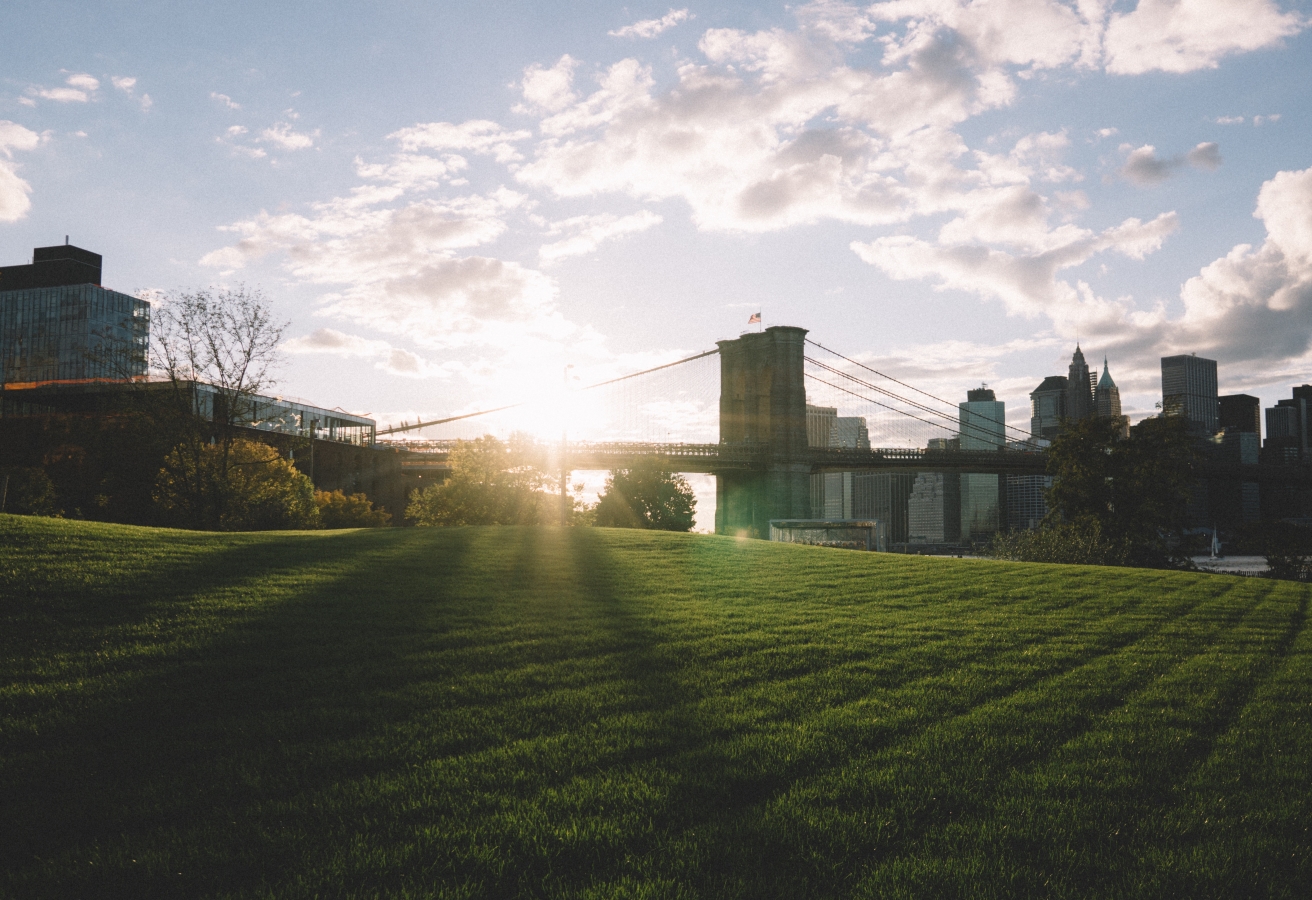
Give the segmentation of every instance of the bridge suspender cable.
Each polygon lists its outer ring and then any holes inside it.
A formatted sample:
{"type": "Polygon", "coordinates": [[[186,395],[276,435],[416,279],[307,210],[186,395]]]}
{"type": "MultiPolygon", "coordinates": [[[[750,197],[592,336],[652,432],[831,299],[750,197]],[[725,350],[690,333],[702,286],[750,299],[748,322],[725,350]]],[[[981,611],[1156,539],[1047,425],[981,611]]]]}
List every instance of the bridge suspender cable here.
{"type": "Polygon", "coordinates": [[[924,419],[892,406],[883,403],[813,375],[807,374],[808,378],[864,401],[898,413],[936,428],[945,427],[940,423],[924,419]]]}
{"type": "Polygon", "coordinates": [[[589,390],[629,379],[676,366],[720,353],[718,348],[686,358],[623,376],[589,385],[579,390],[589,390]]]}
{"type": "MultiPolygon", "coordinates": [[[[804,357],[805,361],[809,362],[835,375],[839,376],[890,398],[907,404],[926,413],[947,421],[952,428],[962,425],[956,418],[885,389],[810,357],[804,357]]],[[[971,420],[964,425],[976,437],[992,442],[999,436],[971,420]]],[[[945,427],[939,423],[928,422],[903,410],[881,404],[876,404],[914,419],[939,427],[945,427]]],[[[979,419],[984,422],[997,422],[984,416],[971,415],[970,419],[979,419]]],[[[830,384],[817,378],[821,383],[830,384]]],[[[870,402],[876,402],[867,398],[863,398],[870,402]]]]}
{"type": "MultiPolygon", "coordinates": [[[[806,361],[842,378],[845,378],[886,397],[904,403],[930,415],[946,420],[953,428],[959,424],[955,417],[931,408],[901,395],[876,385],[829,365],[807,356],[806,361]]],[[[912,418],[919,422],[925,422],[938,428],[943,427],[940,423],[929,422],[900,409],[880,403],[885,408],[912,418]]],[[[990,439],[997,437],[993,433],[969,421],[966,427],[972,429],[977,433],[976,437],[984,437],[990,439]]],[[[979,416],[986,422],[995,421],[979,416]]],[[[822,384],[828,384],[828,381],[821,381],[822,384]]],[[[868,400],[871,404],[876,401],[868,400]]]]}
{"type": "MultiPolygon", "coordinates": [[[[834,355],[858,367],[946,405],[955,408],[957,404],[932,394],[872,368],[846,356],[807,337],[806,342],[834,355]]],[[[985,417],[978,414],[973,414],[972,418],[978,418],[985,421],[1001,424],[1004,428],[1029,438],[1031,434],[1021,429],[985,417]]],[[[905,398],[897,397],[905,402],[912,402],[905,398]]],[[[935,413],[939,415],[945,414],[935,413]]]]}
{"type": "MultiPolygon", "coordinates": [[[[378,431],[377,435],[383,435],[420,429],[426,427],[448,423],[490,414],[522,406],[526,404],[521,402],[492,409],[474,412],[450,417],[407,425],[395,426],[378,431]]],[[[720,352],[718,348],[686,358],[637,372],[589,385],[579,390],[588,390],[612,384],[714,355],[720,352]]]]}
{"type": "Polygon", "coordinates": [[[408,425],[394,426],[378,431],[377,435],[382,435],[418,429],[430,426],[442,424],[494,413],[518,407],[525,404],[517,403],[497,408],[470,413],[408,425]]]}

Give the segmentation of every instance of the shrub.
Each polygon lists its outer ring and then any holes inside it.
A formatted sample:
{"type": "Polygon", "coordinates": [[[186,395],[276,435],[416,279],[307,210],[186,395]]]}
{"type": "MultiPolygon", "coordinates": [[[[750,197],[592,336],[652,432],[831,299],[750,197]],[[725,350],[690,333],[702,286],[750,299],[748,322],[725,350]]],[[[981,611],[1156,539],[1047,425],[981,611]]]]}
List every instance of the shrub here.
{"type": "Polygon", "coordinates": [[[328,491],[315,491],[314,500],[318,509],[320,526],[326,529],[335,529],[365,527],[384,527],[390,522],[391,514],[382,509],[374,509],[371,501],[362,493],[345,494],[342,490],[328,491]]]}
{"type": "Polygon", "coordinates": [[[29,515],[56,516],[62,514],[57,505],[57,498],[54,485],[43,469],[31,467],[0,468],[0,488],[5,496],[0,512],[29,515]]]}
{"type": "Polygon", "coordinates": [[[1312,581],[1312,528],[1283,522],[1265,524],[1261,532],[1263,551],[1267,561],[1269,577],[1285,580],[1312,581]]]}
{"type": "Polygon", "coordinates": [[[238,438],[226,448],[221,444],[199,448],[179,447],[170,453],[156,481],[154,499],[157,507],[168,520],[183,526],[228,531],[315,528],[320,523],[312,482],[270,446],[238,438]]]}
{"type": "Polygon", "coordinates": [[[995,558],[1018,561],[1117,566],[1128,564],[1132,551],[1127,539],[1106,536],[1099,521],[1091,517],[1083,517],[1074,521],[1045,526],[1035,530],[1001,533],[995,536],[988,553],[995,558]]]}
{"type": "Polygon", "coordinates": [[[405,515],[419,526],[494,525],[526,525],[537,524],[553,510],[542,490],[547,480],[536,462],[531,441],[515,436],[508,443],[487,435],[471,441],[461,441],[451,453],[451,474],[443,483],[411,492],[405,515]]]}

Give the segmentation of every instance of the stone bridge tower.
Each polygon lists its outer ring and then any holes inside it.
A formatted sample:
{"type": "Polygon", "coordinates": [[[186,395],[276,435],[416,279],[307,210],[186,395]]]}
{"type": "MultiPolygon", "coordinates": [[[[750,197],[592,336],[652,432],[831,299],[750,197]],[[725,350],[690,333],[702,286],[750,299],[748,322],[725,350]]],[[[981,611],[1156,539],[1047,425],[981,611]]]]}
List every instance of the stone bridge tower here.
{"type": "Polygon", "coordinates": [[[768,537],[770,519],[810,517],[809,483],[810,466],[807,460],[806,401],[804,374],[805,328],[775,325],[757,333],[746,333],[737,339],[718,342],[721,362],[720,444],[750,445],[760,450],[761,468],[717,473],[716,533],[724,534],[747,534],[754,537],[768,537]]]}

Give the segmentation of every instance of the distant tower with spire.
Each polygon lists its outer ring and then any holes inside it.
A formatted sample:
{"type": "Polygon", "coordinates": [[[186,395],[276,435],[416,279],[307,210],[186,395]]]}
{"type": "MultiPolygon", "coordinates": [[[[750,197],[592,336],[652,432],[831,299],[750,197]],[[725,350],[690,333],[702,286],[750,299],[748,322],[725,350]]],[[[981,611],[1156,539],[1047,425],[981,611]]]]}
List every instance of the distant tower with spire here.
{"type": "Polygon", "coordinates": [[[1128,436],[1128,418],[1122,415],[1119,390],[1110,375],[1107,358],[1105,356],[1103,372],[1097,382],[1094,392],[1094,406],[1097,416],[1115,419],[1122,425],[1122,429],[1128,436]]]}
{"type": "Polygon", "coordinates": [[[1094,403],[1094,381],[1082,351],[1077,343],[1069,369],[1067,388],[1066,416],[1069,420],[1076,421],[1091,417],[1096,411],[1094,403]]]}

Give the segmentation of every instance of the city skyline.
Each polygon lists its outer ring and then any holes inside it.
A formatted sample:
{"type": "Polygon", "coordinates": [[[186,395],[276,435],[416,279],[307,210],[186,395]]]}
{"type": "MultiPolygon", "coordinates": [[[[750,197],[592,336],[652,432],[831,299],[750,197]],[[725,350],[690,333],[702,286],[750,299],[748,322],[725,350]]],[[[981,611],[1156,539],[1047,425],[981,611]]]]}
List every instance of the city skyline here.
{"type": "Polygon", "coordinates": [[[799,324],[846,353],[952,399],[986,381],[1007,404],[1009,424],[1028,429],[1028,394],[1047,376],[1065,371],[1073,345],[1112,361],[1124,411],[1137,421],[1160,399],[1160,357],[1191,352],[1218,360],[1220,392],[1255,394],[1266,408],[1312,377],[1307,323],[1312,320],[1312,164],[1307,117],[1312,44],[1302,10],[1276,2],[1080,4],[1017,2],[976,4],[589,6],[564,17],[526,5],[446,4],[440,12],[383,2],[366,17],[345,5],[269,9],[239,2],[221,12],[32,2],[0,10],[5,32],[22,36],[0,69],[0,265],[24,264],[32,247],[71,241],[105,256],[105,286],[129,293],[244,281],[264,288],[291,322],[285,389],[394,422],[496,405],[519,384],[557,381],[565,363],[584,376],[611,376],[677,358],[737,334],[759,309],[767,324],[799,324]]]}

